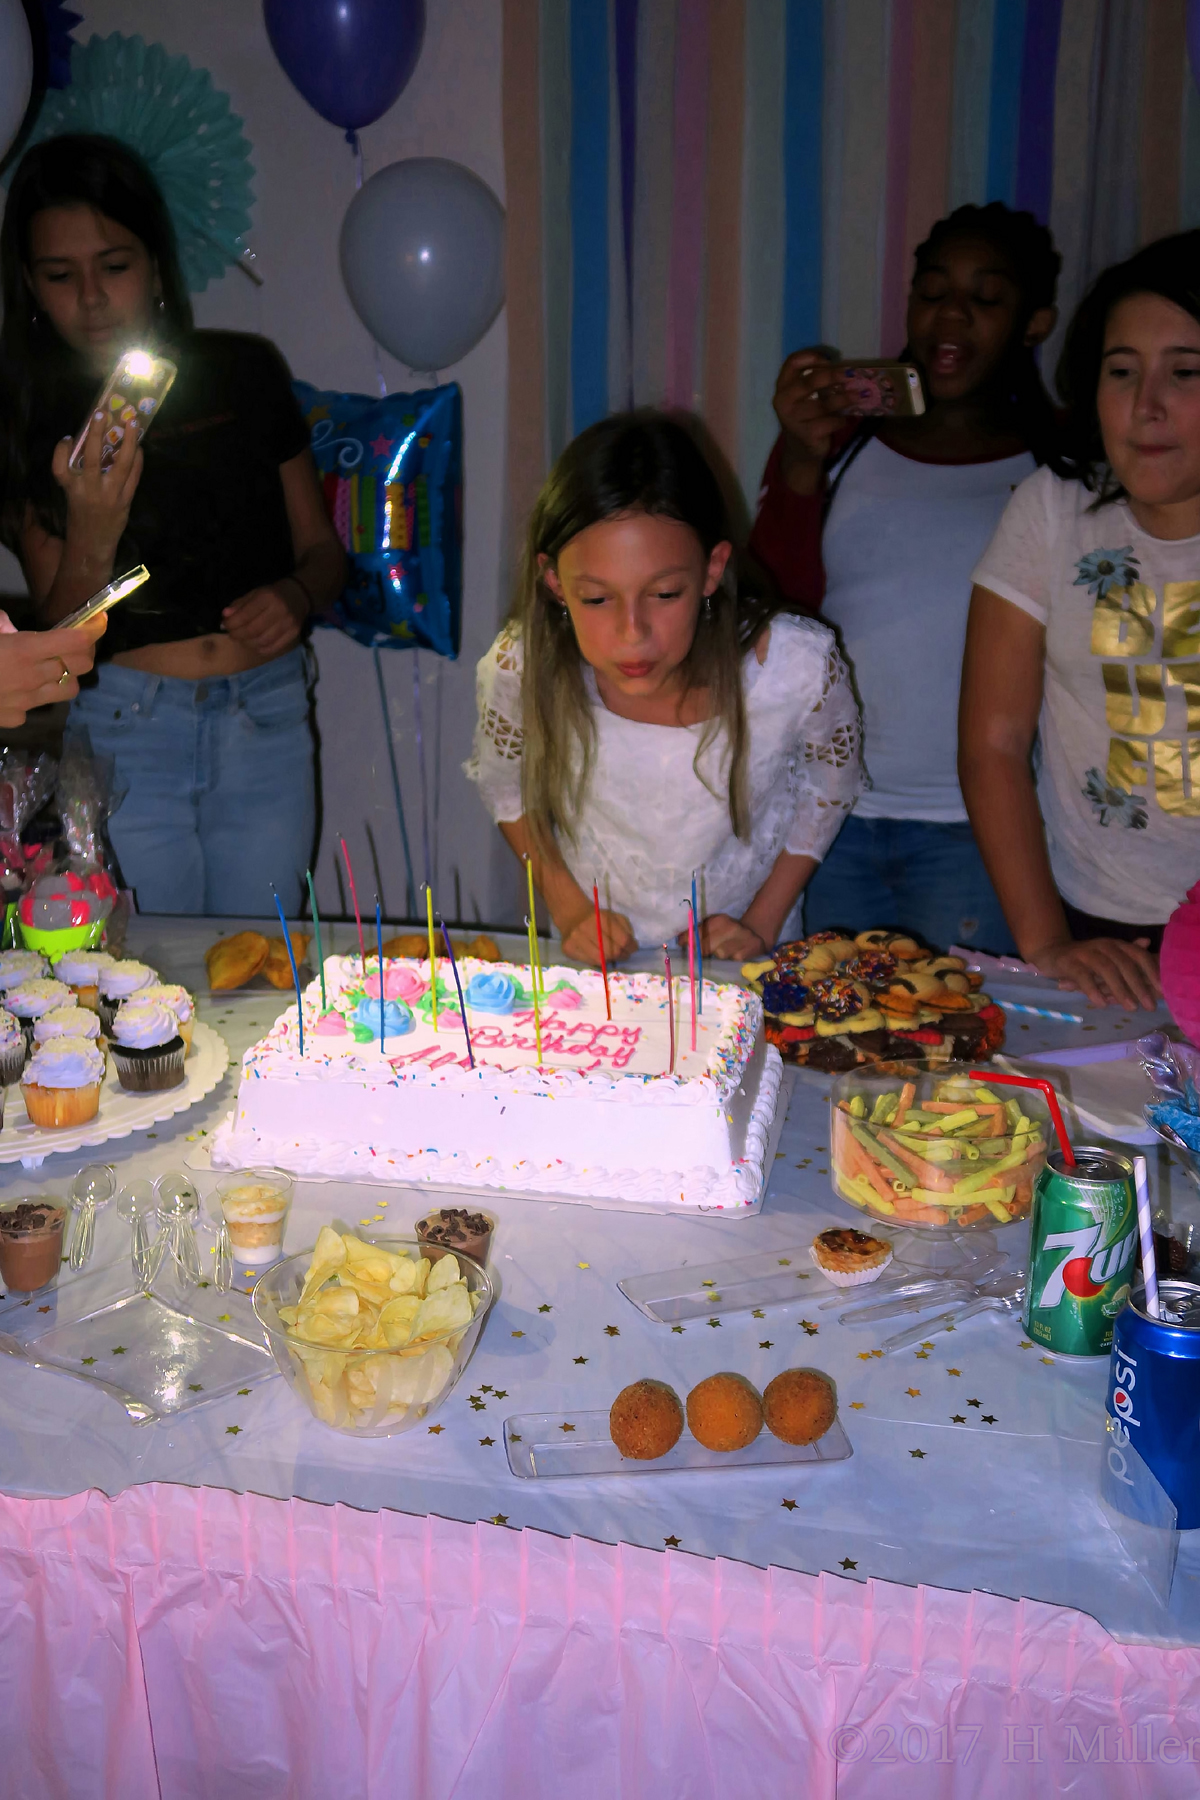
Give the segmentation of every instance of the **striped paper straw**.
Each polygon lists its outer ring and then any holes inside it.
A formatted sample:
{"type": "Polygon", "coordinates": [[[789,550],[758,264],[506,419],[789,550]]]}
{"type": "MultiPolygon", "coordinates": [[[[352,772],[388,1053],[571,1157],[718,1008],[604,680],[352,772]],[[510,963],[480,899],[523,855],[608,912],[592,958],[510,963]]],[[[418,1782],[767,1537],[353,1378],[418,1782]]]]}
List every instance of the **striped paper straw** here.
{"type": "Polygon", "coordinates": [[[1003,1010],[1014,1013],[1034,1016],[1053,1020],[1078,1024],[1083,1022],[1083,1015],[1004,1000],[995,1001],[1003,1010]]]}

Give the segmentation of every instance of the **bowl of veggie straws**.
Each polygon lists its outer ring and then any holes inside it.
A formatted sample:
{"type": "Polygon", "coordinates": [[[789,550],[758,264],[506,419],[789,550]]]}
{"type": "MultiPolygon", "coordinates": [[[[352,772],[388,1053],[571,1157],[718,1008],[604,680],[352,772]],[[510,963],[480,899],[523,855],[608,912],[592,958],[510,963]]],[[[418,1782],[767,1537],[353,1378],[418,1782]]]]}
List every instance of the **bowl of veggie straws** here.
{"type": "Polygon", "coordinates": [[[853,1071],[837,1080],[831,1094],[831,1166],[835,1191],[851,1205],[901,1229],[954,1235],[995,1229],[1027,1216],[1032,1206],[1033,1185],[1046,1160],[1050,1119],[1048,1101],[1032,1086],[998,1088],[965,1065],[949,1065],[904,1079],[881,1072],[853,1071]]]}

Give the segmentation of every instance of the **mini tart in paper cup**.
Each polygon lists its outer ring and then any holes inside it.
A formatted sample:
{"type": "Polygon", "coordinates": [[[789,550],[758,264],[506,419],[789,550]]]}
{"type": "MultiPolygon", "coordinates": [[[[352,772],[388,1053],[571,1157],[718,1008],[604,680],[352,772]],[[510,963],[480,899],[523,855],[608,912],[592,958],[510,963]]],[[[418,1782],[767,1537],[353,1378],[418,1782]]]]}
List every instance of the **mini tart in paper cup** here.
{"type": "Polygon", "coordinates": [[[847,1227],[835,1227],[820,1233],[809,1248],[810,1259],[831,1284],[840,1287],[852,1287],[869,1284],[878,1279],[893,1260],[893,1248],[883,1240],[847,1227]]]}

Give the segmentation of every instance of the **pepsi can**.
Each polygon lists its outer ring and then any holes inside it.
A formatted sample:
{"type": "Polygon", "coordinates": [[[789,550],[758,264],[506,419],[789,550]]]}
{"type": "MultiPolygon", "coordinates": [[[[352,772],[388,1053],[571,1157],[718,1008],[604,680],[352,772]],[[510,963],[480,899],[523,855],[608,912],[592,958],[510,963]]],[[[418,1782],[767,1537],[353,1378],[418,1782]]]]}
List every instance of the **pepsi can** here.
{"type": "Polygon", "coordinates": [[[1110,1420],[1109,1471],[1120,1479],[1121,1450],[1132,1444],[1176,1507],[1178,1530],[1200,1527],[1200,1282],[1170,1279],[1159,1282],[1159,1319],[1148,1316],[1140,1283],[1114,1323],[1106,1410],[1110,1420]]]}

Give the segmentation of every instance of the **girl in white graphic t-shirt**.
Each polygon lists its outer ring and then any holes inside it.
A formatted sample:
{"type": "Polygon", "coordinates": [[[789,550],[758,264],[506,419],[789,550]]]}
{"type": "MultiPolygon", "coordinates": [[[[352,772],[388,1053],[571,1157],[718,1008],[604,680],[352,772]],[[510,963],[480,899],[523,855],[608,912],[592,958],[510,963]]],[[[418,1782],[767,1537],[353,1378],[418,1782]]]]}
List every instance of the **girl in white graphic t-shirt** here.
{"type": "Polygon", "coordinates": [[[972,826],[1022,955],[1099,1004],[1152,1005],[1160,993],[1156,955],[1163,925],[1200,873],[1200,231],[1158,241],[1101,276],[1075,315],[1058,372],[1059,387],[1069,404],[1074,480],[1041,469],[1018,489],[975,573],[960,712],[960,776],[972,826]]]}

